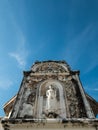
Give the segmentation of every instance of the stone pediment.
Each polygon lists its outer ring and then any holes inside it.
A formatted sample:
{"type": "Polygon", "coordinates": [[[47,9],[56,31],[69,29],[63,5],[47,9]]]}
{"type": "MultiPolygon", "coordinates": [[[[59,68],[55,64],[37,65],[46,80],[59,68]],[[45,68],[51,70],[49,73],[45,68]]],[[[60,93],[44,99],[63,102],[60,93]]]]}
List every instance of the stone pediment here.
{"type": "Polygon", "coordinates": [[[22,80],[18,94],[8,101],[4,106],[4,110],[7,118],[2,119],[2,124],[4,128],[4,129],[9,129],[13,130],[14,129],[26,129],[28,128],[29,130],[34,129],[41,129],[39,130],[46,129],[68,129],[72,130],[73,128],[78,130],[82,128],[87,129],[91,129],[96,128],[97,130],[98,125],[98,121],[95,117],[98,113],[98,103],[94,99],[84,92],[79,76],[79,71],[72,71],[69,66],[65,61],[45,61],[41,62],[37,62],[32,66],[30,71],[24,71],[23,80],[22,80]]]}
{"type": "Polygon", "coordinates": [[[85,93],[82,87],[79,77],[79,72],[77,71],[72,71],[67,63],[63,61],[46,61],[42,62],[37,62],[32,66],[30,71],[24,72],[24,76],[18,93],[17,96],[13,97],[10,101],[5,104],[4,108],[5,114],[11,118],[33,118],[37,119],[44,118],[63,118],[61,119],[70,118],[94,118],[94,113],[95,115],[98,113],[97,110],[98,105],[96,101],[95,103],[94,100],[90,98],[90,96],[85,95],[85,93]],[[93,110],[93,106],[95,107],[93,110]]]}

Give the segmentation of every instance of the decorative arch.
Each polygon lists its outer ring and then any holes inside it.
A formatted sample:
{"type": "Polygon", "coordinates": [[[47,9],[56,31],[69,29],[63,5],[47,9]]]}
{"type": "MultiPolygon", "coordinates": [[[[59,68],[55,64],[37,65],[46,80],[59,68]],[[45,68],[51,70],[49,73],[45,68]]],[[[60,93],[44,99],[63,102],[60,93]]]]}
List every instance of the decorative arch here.
{"type": "Polygon", "coordinates": [[[43,82],[42,82],[39,88],[38,93],[39,91],[38,98],[38,108],[37,112],[38,114],[38,118],[46,117],[49,118],[55,118],[59,117],[62,118],[66,118],[66,109],[65,105],[64,94],[63,87],[59,81],[55,80],[47,80],[43,82]],[[52,94],[52,99],[51,96],[51,92],[52,94]],[[47,95],[48,92],[48,97],[47,95]]]}
{"type": "Polygon", "coordinates": [[[50,62],[47,62],[43,63],[36,64],[32,67],[32,71],[37,72],[62,72],[60,73],[64,72],[68,72],[69,70],[69,69],[68,65],[59,63],[50,62]]]}

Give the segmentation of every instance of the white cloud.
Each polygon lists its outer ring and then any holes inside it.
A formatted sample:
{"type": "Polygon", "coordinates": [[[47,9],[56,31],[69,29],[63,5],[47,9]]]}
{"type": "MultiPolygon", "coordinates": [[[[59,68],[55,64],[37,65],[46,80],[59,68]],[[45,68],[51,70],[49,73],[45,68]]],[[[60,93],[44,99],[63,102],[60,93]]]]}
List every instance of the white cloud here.
{"type": "MultiPolygon", "coordinates": [[[[25,68],[26,64],[27,57],[28,55],[28,51],[26,47],[26,42],[27,44],[26,38],[23,32],[23,31],[18,23],[13,11],[11,10],[10,9],[9,16],[11,20],[11,23],[15,32],[15,37],[16,39],[14,44],[15,44],[16,47],[17,48],[8,53],[10,57],[14,58],[17,62],[18,63],[18,67],[21,68],[25,68]]],[[[10,2],[9,5],[10,7],[10,2]]]]}
{"type": "Polygon", "coordinates": [[[97,61],[95,62],[93,62],[93,59],[92,61],[85,71],[84,70],[84,74],[88,73],[89,72],[95,67],[98,65],[97,61]]]}
{"type": "Polygon", "coordinates": [[[13,82],[11,80],[4,78],[2,79],[0,79],[0,89],[7,89],[13,85],[13,82]]]}
{"type": "Polygon", "coordinates": [[[95,54],[94,55],[94,51],[93,51],[91,56],[88,57],[90,57],[90,61],[91,61],[89,65],[86,69],[84,73],[85,74],[89,72],[95,68],[97,65],[98,67],[98,57],[97,53],[95,54]]]}
{"type": "Polygon", "coordinates": [[[87,88],[86,86],[85,90],[94,91],[98,91],[98,88],[87,88]]]}
{"type": "Polygon", "coordinates": [[[85,90],[89,91],[93,92],[91,91],[96,91],[97,92],[98,91],[98,87],[96,86],[98,86],[98,82],[94,82],[94,83],[86,85],[85,87],[84,85],[85,90]]]}
{"type": "Polygon", "coordinates": [[[92,90],[97,91],[98,91],[98,88],[96,88],[92,90]]]}
{"type": "Polygon", "coordinates": [[[78,62],[80,57],[81,57],[81,54],[82,56],[84,52],[87,51],[87,46],[88,46],[90,41],[92,40],[94,35],[93,34],[94,30],[93,32],[93,24],[89,24],[85,29],[84,27],[84,30],[79,34],[75,36],[74,37],[74,38],[68,41],[64,48],[62,52],[64,52],[62,54],[64,58],[68,59],[69,63],[73,64],[73,66],[75,66],[77,62],[78,62]]]}
{"type": "Polygon", "coordinates": [[[26,64],[24,59],[20,54],[16,53],[12,52],[14,53],[10,53],[10,56],[16,59],[16,60],[20,66],[25,66],[25,64],[26,64]]]}
{"type": "Polygon", "coordinates": [[[17,45],[16,50],[9,53],[9,56],[13,57],[17,62],[19,67],[21,68],[25,68],[26,64],[26,62],[28,54],[28,50],[26,48],[26,42],[25,37],[21,31],[19,30],[20,35],[18,35],[18,41],[17,45]]]}

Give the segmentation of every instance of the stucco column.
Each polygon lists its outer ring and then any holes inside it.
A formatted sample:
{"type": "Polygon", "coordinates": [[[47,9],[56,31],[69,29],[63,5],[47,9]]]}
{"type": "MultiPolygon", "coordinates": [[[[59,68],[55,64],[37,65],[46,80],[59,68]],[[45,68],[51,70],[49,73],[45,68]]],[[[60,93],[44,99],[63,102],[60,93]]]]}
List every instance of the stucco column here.
{"type": "Polygon", "coordinates": [[[78,83],[81,95],[82,96],[85,107],[88,118],[95,118],[95,117],[91,108],[88,101],[87,100],[86,96],[81,83],[79,77],[77,73],[75,75],[78,83]]]}

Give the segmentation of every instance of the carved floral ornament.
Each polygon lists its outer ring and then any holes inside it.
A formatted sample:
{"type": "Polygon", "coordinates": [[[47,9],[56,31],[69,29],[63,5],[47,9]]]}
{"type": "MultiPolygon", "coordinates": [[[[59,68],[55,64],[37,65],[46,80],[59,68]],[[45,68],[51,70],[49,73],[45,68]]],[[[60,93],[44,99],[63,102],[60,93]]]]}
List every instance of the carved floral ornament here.
{"type": "Polygon", "coordinates": [[[48,63],[41,63],[37,65],[35,65],[32,67],[32,71],[35,72],[42,72],[46,73],[50,72],[55,73],[61,72],[61,73],[70,71],[69,70],[69,69],[66,64],[63,64],[51,62],[52,63],[46,62],[48,63]]]}
{"type": "Polygon", "coordinates": [[[72,79],[72,76],[70,75],[63,74],[65,75],[60,74],[56,75],[52,74],[47,74],[43,75],[41,74],[37,75],[35,74],[31,76],[30,74],[27,78],[27,82],[30,83],[33,81],[37,82],[48,79],[55,79],[61,81],[67,81],[72,79]]]}

